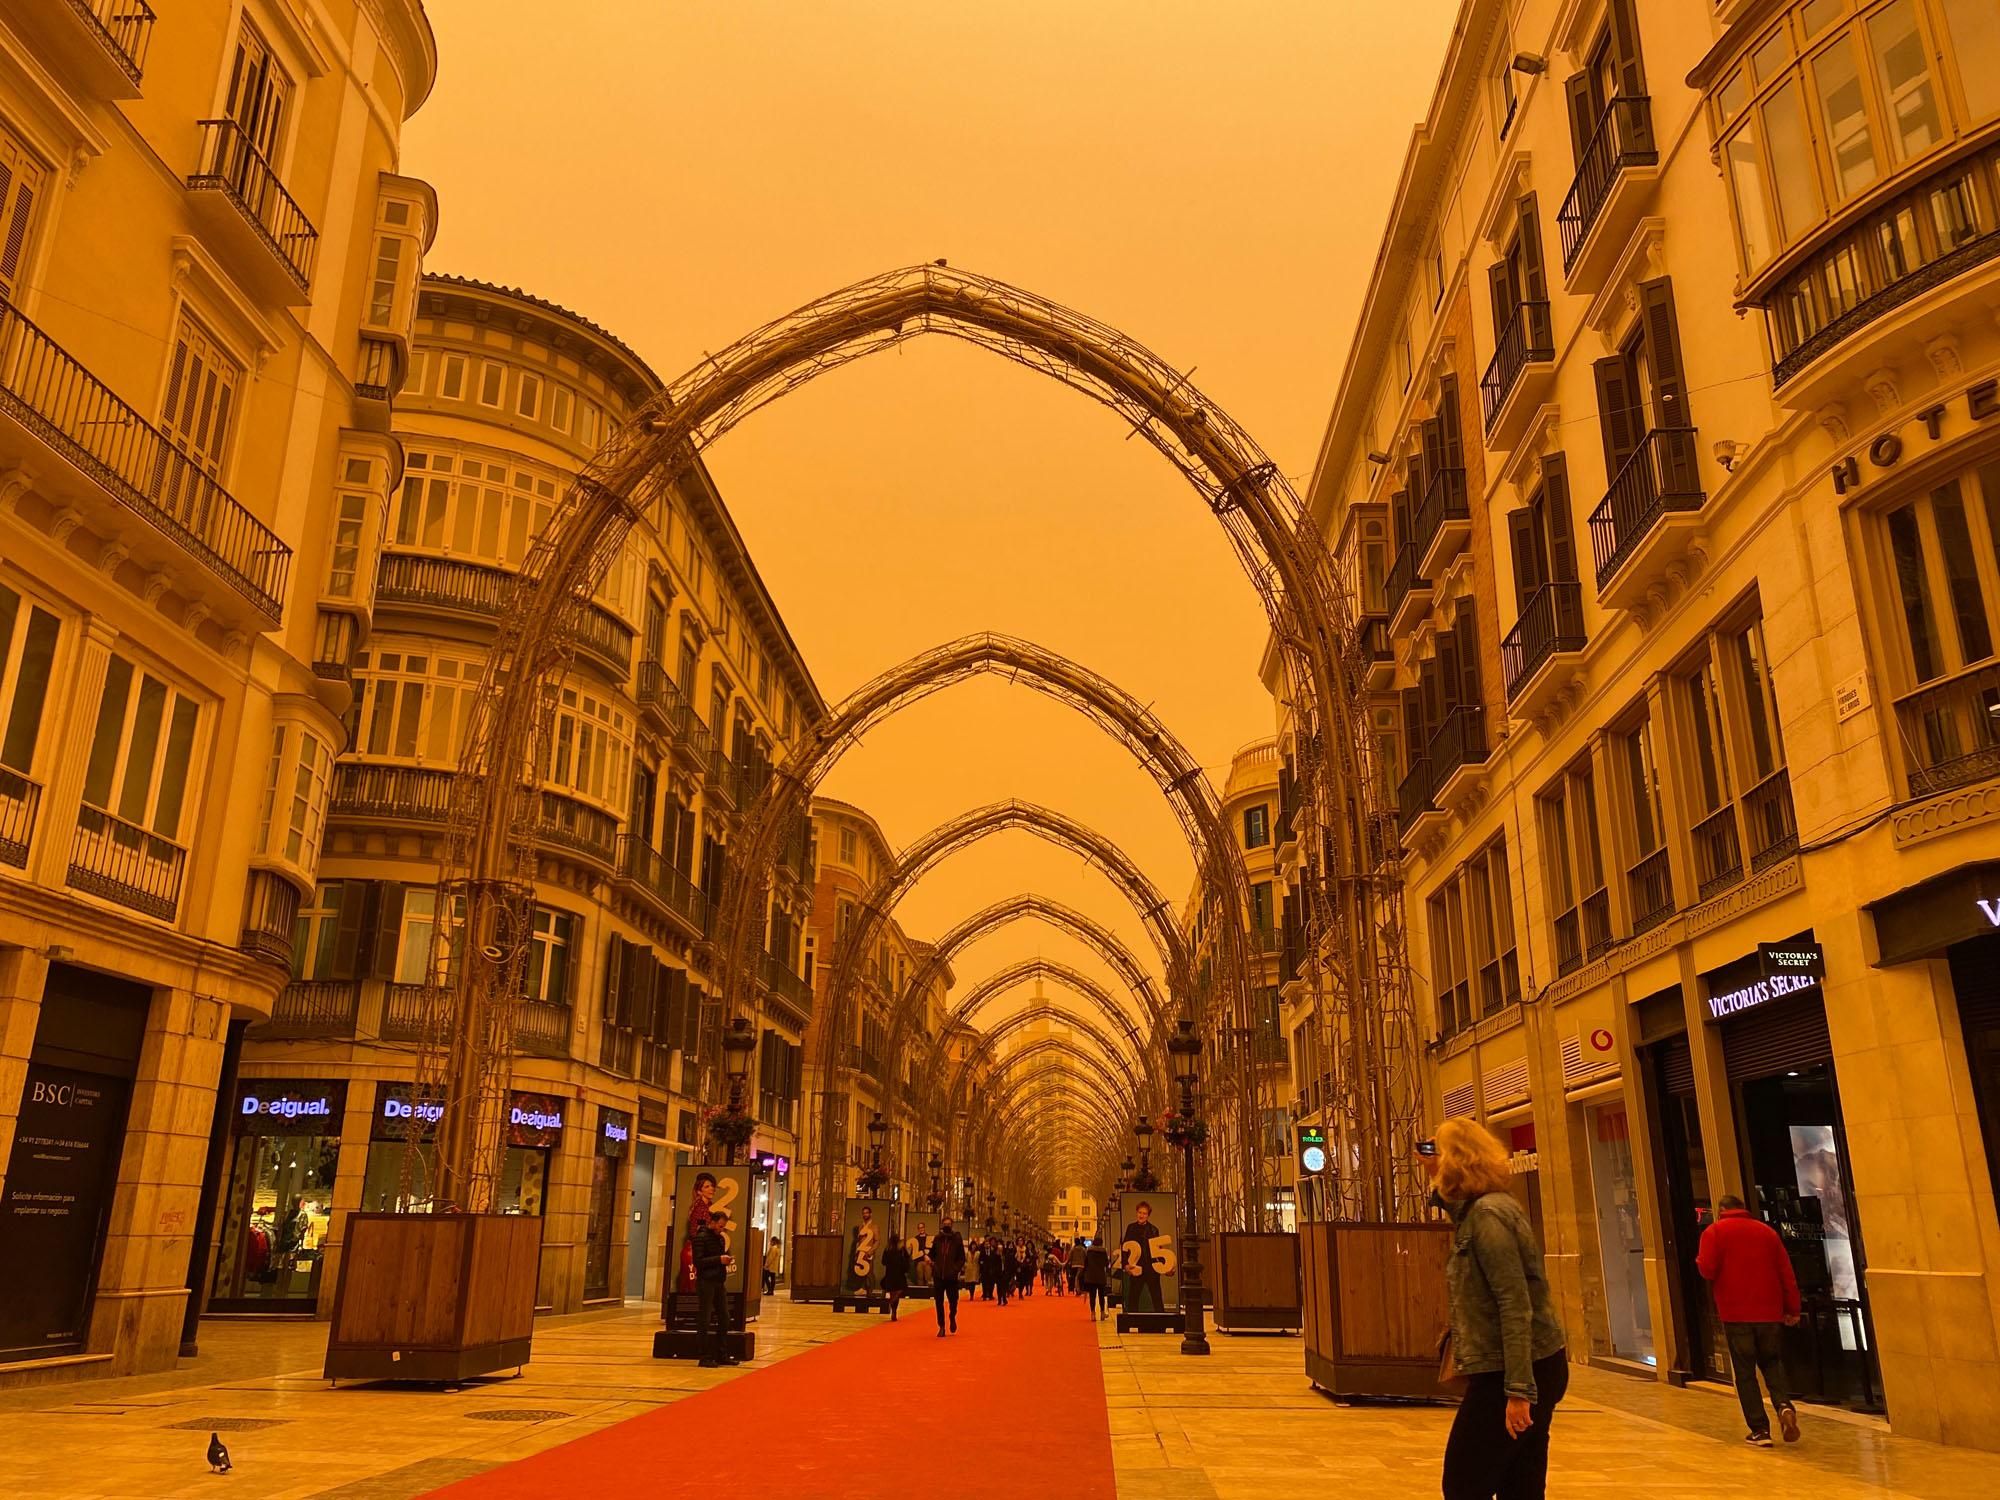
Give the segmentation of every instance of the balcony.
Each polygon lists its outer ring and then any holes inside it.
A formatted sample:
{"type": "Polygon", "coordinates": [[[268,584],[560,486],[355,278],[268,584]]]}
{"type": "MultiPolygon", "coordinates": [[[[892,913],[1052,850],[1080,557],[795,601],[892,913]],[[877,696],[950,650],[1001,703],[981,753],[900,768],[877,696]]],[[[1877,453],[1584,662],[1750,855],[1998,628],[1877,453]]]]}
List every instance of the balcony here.
{"type": "Polygon", "coordinates": [[[1545,300],[1520,303],[1496,339],[1496,350],[1481,380],[1481,398],[1487,447],[1501,451],[1511,449],[1553,383],[1555,348],[1550,304],[1545,300]]]}
{"type": "Polygon", "coordinates": [[[580,654],[591,658],[620,684],[627,682],[632,675],[633,651],[636,632],[598,604],[585,602],[572,610],[569,623],[575,647],[580,654]]]}
{"type": "Polygon", "coordinates": [[[515,574],[499,568],[442,557],[385,551],[378,561],[376,592],[377,605],[397,605],[454,615],[496,618],[511,607],[515,589],[515,574]]]}
{"type": "Polygon", "coordinates": [[[1693,835],[1697,885],[1697,902],[1703,902],[1740,882],[1744,875],[1735,804],[1726,802],[1695,825],[1693,835]]]}
{"type": "Polygon", "coordinates": [[[28,0],[9,7],[9,24],[33,45],[36,57],[73,84],[83,95],[102,100],[138,98],[155,14],[143,0],[28,0]]]}
{"type": "Polygon", "coordinates": [[[523,1054],[547,1058],[566,1058],[570,1055],[571,1007],[566,1004],[555,1004],[534,1000],[523,1000],[515,1009],[514,1035],[516,1049],[523,1054]]]}
{"type": "Polygon", "coordinates": [[[784,960],[774,955],[764,954],[761,963],[761,976],[767,988],[778,998],[804,1017],[810,1015],[813,1003],[813,994],[810,984],[791,969],[784,960]]]}
{"type": "Polygon", "coordinates": [[[1389,616],[1385,613],[1364,613],[1357,619],[1357,639],[1365,686],[1371,691],[1385,691],[1393,685],[1395,664],[1389,629],[1389,616]]]}
{"type": "Polygon", "coordinates": [[[1509,711],[1525,722],[1540,717],[1568,687],[1574,667],[1586,644],[1580,582],[1559,581],[1544,584],[1530,597],[1516,624],[1502,642],[1502,661],[1509,711]]]}
{"type": "Polygon", "coordinates": [[[453,771],[446,769],[387,764],[338,762],[329,814],[336,817],[368,821],[402,822],[432,825],[444,823],[449,817],[453,771]]]}
{"type": "Polygon", "coordinates": [[[723,805],[739,811],[745,804],[737,765],[725,755],[719,746],[711,746],[706,787],[712,799],[720,799],[723,805]]]}
{"type": "Polygon", "coordinates": [[[1636,937],[1665,921],[1675,910],[1669,856],[1663,845],[1644,857],[1628,871],[1628,895],[1631,911],[1632,934],[1636,937]]]}
{"type": "Polygon", "coordinates": [[[186,850],[176,843],[98,809],[86,806],[80,809],[66,879],[68,887],[110,901],[141,914],[168,922],[175,920],[186,863],[186,850]]]}
{"type": "Polygon", "coordinates": [[[257,868],[249,871],[246,893],[246,910],[238,946],[240,950],[289,971],[293,958],[294,930],[300,899],[299,889],[275,871],[257,868]]]}
{"type": "Polygon", "coordinates": [[[280,619],[291,549],[129,405],[118,398],[9,303],[0,298],[0,413],[22,428],[34,450],[15,459],[38,473],[38,488],[55,500],[101,505],[106,494],[121,508],[119,517],[106,523],[141,566],[176,572],[190,556],[215,573],[262,619],[273,625],[280,619]],[[134,514],[152,529],[136,530],[126,522],[134,514]]]}
{"type": "Polygon", "coordinates": [[[1914,350],[1938,333],[1954,330],[1993,305],[1993,279],[1965,280],[1966,274],[2000,256],[2000,216],[1992,186],[2000,169],[2000,148],[1990,148],[1975,156],[1958,158],[1921,177],[1842,230],[1812,246],[1761,293],[1746,300],[1764,310],[1774,353],[1773,382],[1788,406],[1820,405],[1835,389],[1885,362],[1885,353],[1878,343],[1844,348],[1862,330],[1908,306],[1913,310],[1899,321],[1898,340],[1914,350]]]}
{"type": "Polygon", "coordinates": [[[1573,183],[1558,213],[1566,286],[1572,293],[1593,292],[1616,259],[1636,222],[1639,208],[1657,176],[1658,153],[1654,142],[1649,97],[1619,96],[1610,100],[1582,151],[1573,183]]]}
{"type": "Polygon", "coordinates": [[[689,706],[687,713],[679,715],[674,727],[673,749],[696,774],[706,774],[711,768],[715,755],[715,740],[713,732],[689,706]]]}
{"type": "Polygon", "coordinates": [[[356,425],[366,430],[388,432],[391,424],[391,405],[403,382],[404,361],[400,341],[389,336],[364,332],[360,337],[358,362],[354,382],[356,405],[356,425]]]}
{"type": "Polygon", "coordinates": [[[1588,518],[1599,599],[1607,608],[1626,609],[1638,604],[1682,554],[1685,538],[1698,528],[1705,496],[1700,484],[1695,428],[1652,429],[1613,479],[1609,491],[1588,518]]]}
{"type": "Polygon", "coordinates": [[[1397,794],[1399,832],[1406,841],[1413,837],[1420,820],[1436,812],[1430,763],[1427,757],[1418,756],[1413,759],[1408,772],[1399,783],[1397,794]]]}
{"type": "Polygon", "coordinates": [[[1603,955],[1612,945],[1607,889],[1600,887],[1582,901],[1557,917],[1554,924],[1555,945],[1558,973],[1564,976],[1603,955]]]}
{"type": "Polygon", "coordinates": [[[680,920],[697,936],[706,936],[710,930],[711,916],[709,903],[704,893],[664,855],[639,836],[626,833],[617,838],[617,867],[620,877],[631,884],[665,914],[680,920]]]}
{"type": "Polygon", "coordinates": [[[186,180],[192,209],[216,238],[219,247],[257,295],[277,306],[302,306],[308,302],[318,243],[318,233],[281,183],[272,167],[235,120],[219,119],[200,122],[202,140],[197,171],[186,180]]]}
{"type": "Polygon", "coordinates": [[[429,1033],[426,1003],[426,987],[421,984],[392,983],[386,987],[382,1017],[379,1033],[382,1040],[423,1042],[429,1033]]]}
{"type": "Polygon", "coordinates": [[[360,619],[347,611],[321,608],[318,612],[311,669],[315,677],[351,687],[353,658],[360,642],[360,619]]]}
{"type": "Polygon", "coordinates": [[[355,1034],[359,1005],[359,982],[352,980],[295,980],[279,993],[270,1020],[258,1024],[251,1033],[255,1039],[351,1039],[355,1034]]]}
{"type": "Polygon", "coordinates": [[[618,822],[612,815],[560,792],[544,789],[541,794],[541,814],[538,826],[538,835],[543,844],[570,852],[610,868],[616,868],[618,822]]]}
{"type": "Polygon", "coordinates": [[[1417,549],[1406,542],[1399,550],[1389,573],[1385,590],[1389,613],[1389,628],[1392,639],[1408,636],[1428,612],[1432,598],[1432,584],[1419,573],[1417,549]]]}
{"type": "Polygon", "coordinates": [[[1441,467],[1431,474],[1415,517],[1415,547],[1421,558],[1418,570],[1421,576],[1435,580],[1463,548],[1470,533],[1470,517],[1465,474],[1463,468],[1441,467]]]}
{"type": "Polygon", "coordinates": [[[636,700],[643,714],[653,719],[658,728],[676,734],[684,734],[686,722],[693,712],[679,685],[657,659],[647,657],[640,664],[636,681],[636,700]]]}
{"type": "Polygon", "coordinates": [[[1787,769],[1780,768],[1746,792],[1742,800],[1745,828],[1750,848],[1750,872],[1755,874],[1798,852],[1798,834],[1787,769]]]}
{"type": "Polygon", "coordinates": [[[39,783],[0,767],[0,864],[25,869],[36,823],[41,791],[39,783]]]}
{"type": "MultiPolygon", "coordinates": [[[[1989,663],[1931,683],[1896,700],[1894,704],[1905,756],[1910,797],[1921,798],[2000,776],[2000,662],[1989,663]]],[[[4,826],[4,803],[0,803],[0,826],[4,826]]]]}
{"type": "Polygon", "coordinates": [[[1475,704],[1460,704],[1448,710],[1437,730],[1432,734],[1428,750],[1434,797],[1440,803],[1450,803],[1466,778],[1485,762],[1487,754],[1483,707],[1475,704]]]}

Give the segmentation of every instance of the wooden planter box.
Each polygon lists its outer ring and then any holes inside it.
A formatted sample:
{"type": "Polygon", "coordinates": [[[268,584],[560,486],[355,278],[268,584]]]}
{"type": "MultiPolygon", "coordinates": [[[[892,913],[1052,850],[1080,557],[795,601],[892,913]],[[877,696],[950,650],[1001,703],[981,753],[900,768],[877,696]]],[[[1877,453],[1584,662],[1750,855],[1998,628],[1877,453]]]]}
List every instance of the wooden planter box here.
{"type": "Polygon", "coordinates": [[[819,1235],[793,1235],[787,1251],[787,1271],[791,1300],[797,1302],[833,1302],[841,1282],[842,1238],[839,1234],[819,1235]]]}
{"type": "Polygon", "coordinates": [[[1288,1233],[1218,1233],[1211,1244],[1207,1280],[1216,1286],[1214,1322],[1218,1331],[1295,1331],[1301,1328],[1303,1315],[1298,1237],[1288,1233]]]}
{"type": "Polygon", "coordinates": [[[449,1383],[527,1363],[532,1335],[543,1221],[534,1215],[349,1213],[324,1370],[327,1379],[393,1379],[449,1383]]]}
{"type": "Polygon", "coordinates": [[[1437,1343],[1449,1320],[1445,1270],[1454,1230],[1449,1223],[1405,1224],[1344,1222],[1306,1224],[1300,1233],[1306,1367],[1312,1383],[1333,1394],[1347,1396],[1446,1397],[1437,1382],[1437,1343]]]}

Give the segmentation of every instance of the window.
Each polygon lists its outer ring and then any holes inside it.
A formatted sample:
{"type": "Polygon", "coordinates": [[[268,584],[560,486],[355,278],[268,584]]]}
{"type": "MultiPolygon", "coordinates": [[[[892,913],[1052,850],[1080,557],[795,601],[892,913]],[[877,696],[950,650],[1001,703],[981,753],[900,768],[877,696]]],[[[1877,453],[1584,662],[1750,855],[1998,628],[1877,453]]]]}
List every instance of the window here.
{"type": "Polygon", "coordinates": [[[489,360],[482,363],[479,399],[481,405],[496,409],[502,406],[505,371],[505,366],[489,360]]]}
{"type": "Polygon", "coordinates": [[[1246,848],[1266,847],[1270,843],[1269,806],[1261,804],[1246,809],[1244,813],[1244,842],[1246,848]]]}
{"type": "Polygon", "coordinates": [[[599,446],[604,436],[604,416],[600,406],[586,399],[581,402],[579,415],[578,436],[583,446],[594,449],[599,446]]]}
{"type": "Polygon", "coordinates": [[[1467,971],[1463,925],[1463,895],[1460,883],[1454,879],[1429,901],[1432,980],[1436,1006],[1438,1034],[1442,1037],[1452,1036],[1472,1021],[1469,977],[1467,971]]]}
{"type": "Polygon", "coordinates": [[[1951,477],[1924,495],[1895,506],[1881,520],[1900,618],[1905,667],[1910,681],[1920,685],[1990,659],[2000,628],[2000,459],[1973,472],[1951,477]]]}
{"type": "Polygon", "coordinates": [[[1427,278],[1432,310],[1436,312],[1442,301],[1445,288],[1444,262],[1440,240],[1433,238],[1426,259],[1427,278]]]}
{"type": "Polygon", "coordinates": [[[436,891],[428,888],[406,888],[402,890],[394,974],[396,984],[419,985],[426,983],[436,916],[436,891]]]}
{"type": "Polygon", "coordinates": [[[574,915],[537,907],[534,915],[531,941],[524,978],[524,996],[528,1001],[553,1005],[567,1005],[570,1001],[570,954],[577,924],[574,915]]]}
{"type": "Polygon", "coordinates": [[[481,660],[377,647],[357,654],[356,687],[348,722],[348,742],[354,754],[446,766],[454,765],[484,669],[481,660]]]}
{"type": "Polygon", "coordinates": [[[1491,72],[1492,81],[1491,94],[1496,121],[1496,133],[1499,139],[1505,140],[1517,113],[1518,105],[1512,66],[1513,51],[1510,38],[1503,34],[1491,72]]]}
{"type": "Polygon", "coordinates": [[[573,420],[574,398],[572,391],[566,386],[552,385],[550,391],[550,425],[563,434],[570,432],[573,420]]]}
{"type": "Polygon", "coordinates": [[[548,781],[622,812],[625,807],[631,756],[631,724],[622,710],[593,694],[568,685],[561,690],[554,721],[548,781]]]}
{"type": "MultiPolygon", "coordinates": [[[[1569,503],[1566,463],[1562,455],[1550,455],[1541,462],[1541,482],[1526,506],[1508,514],[1518,614],[1526,615],[1537,594],[1548,584],[1573,584],[1578,580],[1574,532],[1569,503]]],[[[1566,618],[1558,622],[1553,612],[1549,622],[1558,626],[1558,633],[1581,635],[1580,603],[1574,622],[1566,618]]]]}
{"type": "Polygon", "coordinates": [[[1409,329],[1406,322],[1398,329],[1397,356],[1397,368],[1399,379],[1399,389],[1407,391],[1411,382],[1413,370],[1409,329]]]}
{"type": "MultiPolygon", "coordinates": [[[[58,616],[0,583],[0,771],[26,776],[33,774],[60,626],[58,616]]],[[[0,774],[0,797],[9,796],[6,775],[0,774]]]]}
{"type": "Polygon", "coordinates": [[[369,288],[368,322],[376,327],[391,328],[396,326],[395,316],[398,298],[404,242],[400,237],[386,234],[378,236],[373,272],[369,288]]]}
{"type": "Polygon", "coordinates": [[[1259,932],[1268,932],[1273,928],[1271,896],[1272,885],[1268,880],[1252,883],[1250,890],[1250,914],[1252,928],[1259,932]]]}
{"type": "Polygon", "coordinates": [[[1704,642],[1694,662],[1673,680],[1686,750],[1698,900],[1704,900],[1738,882],[1744,874],[1721,693],[1710,642],[1704,642]]]}
{"type": "Polygon", "coordinates": [[[1637,721],[1611,737],[1615,782],[1621,787],[1625,836],[1632,859],[1627,870],[1628,899],[1634,936],[1649,929],[1674,911],[1671,871],[1666,849],[1657,753],[1653,741],[1653,726],[1649,715],[1643,711],[1637,721]]]}
{"type": "MultiPolygon", "coordinates": [[[[292,956],[293,979],[308,981],[345,977],[337,973],[343,913],[349,894],[348,885],[338,881],[320,883],[301,905],[295,920],[292,956]]],[[[355,892],[357,898],[362,887],[356,885],[355,892]]]]}
{"type": "Polygon", "coordinates": [[[1597,811],[1594,768],[1587,759],[1574,766],[1538,797],[1545,880],[1559,974],[1568,974],[1607,951],[1611,942],[1610,918],[1597,811]]]}
{"type": "MultiPolygon", "coordinates": [[[[1640,313],[1635,327],[1618,353],[1594,363],[1600,425],[1608,482],[1650,487],[1652,495],[1700,495],[1699,472],[1670,278],[1640,283],[1640,313]],[[1624,474],[1627,466],[1649,443],[1653,449],[1652,463],[1638,466],[1629,477],[1624,474]]],[[[1600,547],[1598,565],[1602,577],[1605,555],[1600,547]]]]}
{"type": "Polygon", "coordinates": [[[1487,270],[1496,349],[1513,359],[1553,356],[1553,332],[1548,309],[1549,298],[1536,195],[1528,194],[1518,200],[1515,210],[1515,228],[1501,257],[1487,270]]]}
{"type": "Polygon", "coordinates": [[[171,444],[201,472],[219,480],[223,476],[232,429],[235,395],[243,374],[242,368],[197,321],[184,311],[175,336],[161,426],[171,444]]]}
{"type": "Polygon", "coordinates": [[[463,398],[465,386],[466,357],[459,354],[444,354],[441,361],[438,395],[444,399],[458,400],[463,398]]]}
{"type": "Polygon", "coordinates": [[[540,412],[542,382],[540,376],[524,370],[519,376],[516,393],[516,410],[519,415],[530,420],[538,419],[540,412]]]}
{"type": "Polygon", "coordinates": [[[246,19],[241,23],[225,105],[225,114],[239,126],[252,149],[271,166],[277,165],[291,86],[270,49],[254,26],[246,19]]]}
{"type": "Polygon", "coordinates": [[[1966,124],[1987,120],[2000,111],[2000,21],[1986,0],[1937,0],[1949,32],[1949,45],[1940,45],[1940,54],[1958,59],[1958,73],[1965,100],[1966,124]]]}
{"type": "Polygon", "coordinates": [[[46,171],[17,137],[0,124],[0,296],[13,303],[21,300],[22,279],[30,267],[30,234],[35,226],[35,211],[46,181],[46,171]]]}
{"type": "Polygon", "coordinates": [[[85,776],[83,803],[170,841],[179,838],[200,710],[193,699],[120,655],[111,655],[99,704],[85,776]]]}
{"type": "Polygon", "coordinates": [[[1467,885],[1466,909],[1470,930],[1470,950],[1481,1016],[1490,1015],[1521,1000],[1518,957],[1511,899],[1511,887],[1504,839],[1498,839],[1466,864],[1461,877],[1467,885]]]}
{"type": "Polygon", "coordinates": [[[317,865],[333,759],[331,746],[301,726],[279,724],[273,730],[273,746],[262,813],[259,848],[309,872],[317,865]]]}
{"type": "Polygon", "coordinates": [[[374,483],[374,463],[367,458],[347,457],[342,464],[343,487],[336,493],[332,533],[328,550],[327,598],[349,600],[356,598],[368,516],[374,483]]]}
{"type": "Polygon", "coordinates": [[[405,393],[413,395],[423,394],[426,388],[428,376],[429,355],[427,351],[414,349],[408,353],[408,372],[403,389],[405,393]]]}

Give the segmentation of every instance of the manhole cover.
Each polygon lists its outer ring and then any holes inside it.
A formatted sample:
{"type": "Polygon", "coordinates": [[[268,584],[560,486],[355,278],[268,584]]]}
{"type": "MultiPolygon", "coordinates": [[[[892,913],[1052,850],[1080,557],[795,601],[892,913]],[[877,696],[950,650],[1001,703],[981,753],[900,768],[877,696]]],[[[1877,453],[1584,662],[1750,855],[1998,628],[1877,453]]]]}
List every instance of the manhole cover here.
{"type": "Polygon", "coordinates": [[[259,1430],[286,1424],[287,1419],[264,1419],[233,1417],[203,1417],[166,1425],[168,1430],[178,1430],[224,1432],[242,1432],[259,1430]]]}
{"type": "Polygon", "coordinates": [[[497,1409],[472,1412],[465,1414],[469,1419],[496,1422],[540,1422],[571,1417],[572,1413],[550,1409],[518,1409],[497,1409]]]}

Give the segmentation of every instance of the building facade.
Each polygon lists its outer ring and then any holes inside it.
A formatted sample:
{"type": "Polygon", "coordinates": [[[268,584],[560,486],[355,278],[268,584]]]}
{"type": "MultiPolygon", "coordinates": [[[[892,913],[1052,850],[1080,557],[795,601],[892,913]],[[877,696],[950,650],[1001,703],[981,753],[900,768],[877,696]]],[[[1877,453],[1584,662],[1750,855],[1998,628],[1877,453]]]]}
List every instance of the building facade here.
{"type": "MultiPolygon", "coordinates": [[[[215,1311],[325,1312],[331,1308],[346,1212],[428,1205],[430,1151],[411,1138],[411,1094],[450,785],[486,656],[521,564],[575,477],[610,432],[661,390],[656,375],[617,337],[577,315],[519,291],[428,273],[417,288],[410,356],[392,396],[388,504],[355,503],[353,530],[331,554],[314,670],[343,703],[319,875],[287,941],[291,981],[244,1047],[207,1303],[215,1311]]],[[[544,1219],[538,1306],[553,1312],[658,1293],[675,1167],[706,1156],[697,1071],[699,1041],[722,1024],[708,937],[738,819],[821,699],[705,470],[698,465],[633,527],[583,620],[559,695],[542,783],[533,945],[517,1020],[510,1133],[495,1207],[544,1219]]],[[[801,1042],[810,1002],[800,971],[811,850],[796,840],[771,896],[746,1105],[760,1121],[751,1156],[766,1166],[750,1208],[757,1227],[784,1235],[790,1161],[797,1156],[801,1042]]]]}
{"type": "Polygon", "coordinates": [[[0,1380],[167,1369],[179,1352],[208,1212],[201,1188],[233,1024],[268,1015],[284,982],[293,915],[312,891],[346,696],[314,671],[327,555],[339,551],[345,492],[379,510],[395,464],[381,397],[405,360],[417,264],[436,222],[430,189],[396,174],[401,123],[425,100],[436,69],[432,36],[418,0],[328,0],[307,24],[296,7],[267,0],[206,0],[165,9],[85,1],[9,7],[0,19],[0,648],[0,1157],[8,1165],[0,1216],[0,1380]]]}
{"type": "Polygon", "coordinates": [[[2000,1069],[2000,824],[2000,505],[2000,12],[1965,0],[1469,1],[1410,154],[1312,483],[1311,502],[1359,603],[1380,758],[1403,843],[1408,947],[1418,986],[1434,1115],[1478,1115],[1514,1145],[1518,1189],[1542,1232],[1575,1353],[1658,1378],[1726,1379],[1727,1357],[1693,1254],[1718,1198],[1734,1192],[1781,1230],[1805,1291],[1806,1319],[1786,1337],[1790,1374],[1808,1399],[1885,1411],[1898,1432],[1990,1448],[2000,1352],[2000,1069]]]}

